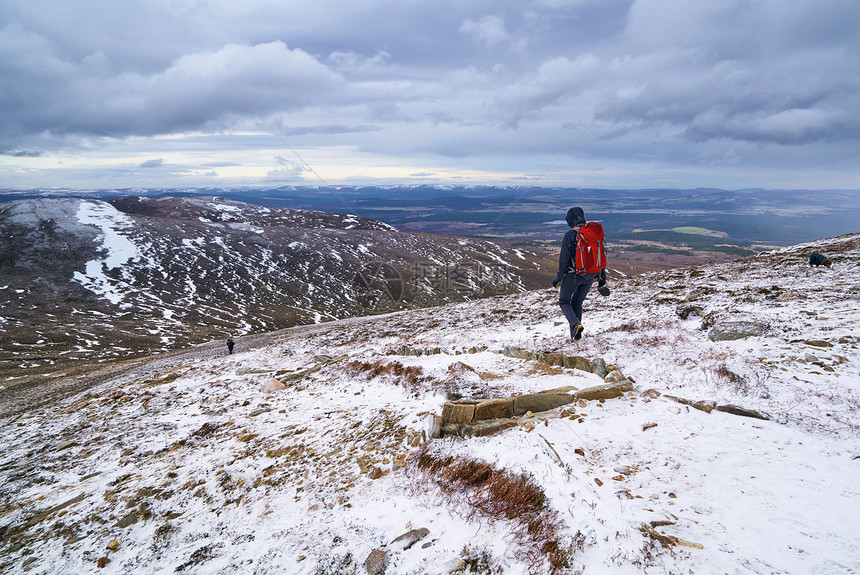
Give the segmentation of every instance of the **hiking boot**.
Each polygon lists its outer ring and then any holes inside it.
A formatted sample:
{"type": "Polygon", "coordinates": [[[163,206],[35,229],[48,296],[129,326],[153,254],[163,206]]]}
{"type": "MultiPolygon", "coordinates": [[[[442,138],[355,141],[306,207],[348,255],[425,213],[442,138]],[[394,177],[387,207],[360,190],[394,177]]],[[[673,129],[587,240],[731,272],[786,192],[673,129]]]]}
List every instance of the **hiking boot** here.
{"type": "Polygon", "coordinates": [[[581,339],[584,328],[583,324],[577,324],[575,327],[571,325],[571,336],[572,340],[577,341],[581,339]]]}

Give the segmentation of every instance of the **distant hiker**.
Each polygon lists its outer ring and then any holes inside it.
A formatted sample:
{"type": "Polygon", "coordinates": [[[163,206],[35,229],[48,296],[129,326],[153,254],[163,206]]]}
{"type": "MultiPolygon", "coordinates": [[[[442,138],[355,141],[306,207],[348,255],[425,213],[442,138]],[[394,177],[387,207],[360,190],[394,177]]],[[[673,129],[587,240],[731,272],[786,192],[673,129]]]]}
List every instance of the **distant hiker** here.
{"type": "Polygon", "coordinates": [[[227,343],[228,350],[229,354],[233,354],[234,342],[232,339],[233,338],[228,338],[227,343]]]}
{"type": "Polygon", "coordinates": [[[815,252],[810,255],[809,260],[810,266],[815,266],[817,267],[823,265],[829,268],[832,264],[832,261],[828,258],[819,253],[815,252]]]}
{"type": "Polygon", "coordinates": [[[573,207],[567,212],[566,221],[571,229],[564,236],[560,254],[558,272],[552,284],[555,289],[560,283],[559,304],[570,326],[570,335],[572,340],[580,340],[584,329],[582,323],[582,305],[595,279],[598,279],[598,291],[603,295],[608,296],[610,292],[606,285],[605,254],[603,243],[603,227],[597,222],[586,223],[583,210],[579,207],[573,207]]]}

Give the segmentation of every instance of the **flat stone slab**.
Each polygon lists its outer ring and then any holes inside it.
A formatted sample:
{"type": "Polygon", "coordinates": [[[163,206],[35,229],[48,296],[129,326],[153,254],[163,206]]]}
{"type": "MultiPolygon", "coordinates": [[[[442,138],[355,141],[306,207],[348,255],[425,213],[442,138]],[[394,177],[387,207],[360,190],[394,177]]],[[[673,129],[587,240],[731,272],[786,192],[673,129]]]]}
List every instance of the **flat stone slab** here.
{"type": "Polygon", "coordinates": [[[484,401],[476,405],[472,420],[474,421],[494,419],[502,419],[514,417],[514,398],[510,397],[501,399],[492,399],[484,401]]]}
{"type": "Polygon", "coordinates": [[[628,381],[623,382],[613,383],[591,387],[575,392],[571,396],[574,400],[578,400],[582,399],[590,401],[591,400],[610,399],[623,396],[625,392],[633,391],[633,384],[628,381]]]}
{"type": "Polygon", "coordinates": [[[728,413],[735,415],[765,420],[769,420],[768,417],[754,410],[748,409],[732,404],[722,405],[716,407],[717,411],[728,413]]]}
{"type": "Polygon", "coordinates": [[[565,393],[539,393],[535,394],[522,395],[514,397],[514,415],[517,416],[523,415],[530,411],[534,413],[551,410],[574,401],[575,399],[573,395],[565,393]]]}

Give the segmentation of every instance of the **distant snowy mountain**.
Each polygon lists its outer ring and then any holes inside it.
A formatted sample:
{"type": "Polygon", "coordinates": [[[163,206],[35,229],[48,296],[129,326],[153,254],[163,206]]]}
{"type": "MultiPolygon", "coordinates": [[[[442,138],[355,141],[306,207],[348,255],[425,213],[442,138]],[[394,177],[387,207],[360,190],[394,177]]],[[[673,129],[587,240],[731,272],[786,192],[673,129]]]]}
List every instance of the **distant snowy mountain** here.
{"type": "Polygon", "coordinates": [[[300,327],[238,339],[234,356],[214,343],[155,358],[146,364],[105,366],[62,382],[87,389],[51,403],[62,381],[0,391],[0,515],[0,570],[4,573],[384,574],[388,575],[596,573],[850,574],[860,572],[860,334],[860,234],[796,246],[728,263],[647,274],[612,282],[609,298],[592,293],[586,301],[584,339],[571,343],[553,290],[547,289],[442,306],[300,327]],[[832,268],[811,268],[807,262],[812,250],[832,258],[832,268]]]}
{"type": "Polygon", "coordinates": [[[509,293],[544,285],[550,264],[531,252],[507,248],[481,240],[399,232],[384,223],[350,215],[260,207],[213,197],[159,198],[124,197],[107,202],[89,199],[32,199],[0,203],[0,332],[4,341],[0,367],[22,375],[40,367],[52,372],[52,362],[72,358],[92,360],[122,357],[238,335],[346,317],[509,293]]]}

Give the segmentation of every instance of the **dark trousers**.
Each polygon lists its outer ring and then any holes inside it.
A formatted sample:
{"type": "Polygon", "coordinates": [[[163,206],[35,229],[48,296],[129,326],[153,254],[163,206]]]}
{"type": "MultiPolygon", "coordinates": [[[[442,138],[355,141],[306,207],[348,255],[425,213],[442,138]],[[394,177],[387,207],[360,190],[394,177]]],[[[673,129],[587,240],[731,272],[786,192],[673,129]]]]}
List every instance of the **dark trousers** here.
{"type": "Polygon", "coordinates": [[[582,310],[583,303],[595,279],[593,275],[582,276],[575,273],[569,273],[563,279],[561,285],[559,299],[559,304],[570,326],[574,327],[582,322],[583,308],[582,310]]]}

